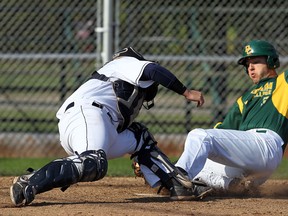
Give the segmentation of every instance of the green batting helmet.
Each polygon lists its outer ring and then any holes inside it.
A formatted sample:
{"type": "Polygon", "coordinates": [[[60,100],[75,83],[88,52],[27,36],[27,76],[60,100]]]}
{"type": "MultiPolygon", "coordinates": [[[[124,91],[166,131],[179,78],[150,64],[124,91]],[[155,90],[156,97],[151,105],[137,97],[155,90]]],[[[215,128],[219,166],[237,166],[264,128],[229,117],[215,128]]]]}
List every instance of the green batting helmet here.
{"type": "Polygon", "coordinates": [[[243,65],[246,67],[246,58],[258,56],[267,56],[267,62],[268,68],[274,69],[279,67],[280,65],[279,57],[275,48],[271,44],[266,41],[262,40],[253,40],[251,41],[245,45],[242,54],[242,59],[241,57],[238,61],[238,64],[243,65]]]}

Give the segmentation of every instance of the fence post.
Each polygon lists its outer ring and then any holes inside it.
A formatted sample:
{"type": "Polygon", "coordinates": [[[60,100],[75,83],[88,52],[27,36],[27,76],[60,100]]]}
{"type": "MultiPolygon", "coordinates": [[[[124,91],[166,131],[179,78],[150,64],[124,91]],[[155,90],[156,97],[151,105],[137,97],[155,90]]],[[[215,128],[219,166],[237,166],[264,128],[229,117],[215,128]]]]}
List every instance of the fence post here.
{"type": "Polygon", "coordinates": [[[104,4],[103,23],[103,29],[104,27],[103,36],[103,51],[102,56],[103,60],[103,64],[107,62],[111,59],[112,53],[112,43],[113,45],[112,36],[112,21],[113,9],[113,5],[112,0],[104,0],[104,4]]]}

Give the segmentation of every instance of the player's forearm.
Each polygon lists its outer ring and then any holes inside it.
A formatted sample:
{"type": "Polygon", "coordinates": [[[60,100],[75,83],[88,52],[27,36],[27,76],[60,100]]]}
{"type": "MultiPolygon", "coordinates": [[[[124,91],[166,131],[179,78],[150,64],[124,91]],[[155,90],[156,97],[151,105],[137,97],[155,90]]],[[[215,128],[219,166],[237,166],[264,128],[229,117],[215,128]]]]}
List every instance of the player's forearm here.
{"type": "Polygon", "coordinates": [[[185,91],[187,88],[179,81],[177,77],[168,70],[161,66],[157,64],[148,64],[145,68],[142,75],[140,80],[152,80],[169,89],[181,95],[183,95],[185,91]]]}

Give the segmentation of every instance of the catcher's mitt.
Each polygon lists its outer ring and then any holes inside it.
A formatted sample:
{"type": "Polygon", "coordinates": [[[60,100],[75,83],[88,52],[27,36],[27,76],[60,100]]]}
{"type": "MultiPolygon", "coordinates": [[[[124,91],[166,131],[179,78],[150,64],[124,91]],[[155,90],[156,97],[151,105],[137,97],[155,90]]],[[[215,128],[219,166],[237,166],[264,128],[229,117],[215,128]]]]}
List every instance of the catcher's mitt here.
{"type": "Polygon", "coordinates": [[[140,168],[140,166],[134,159],[132,162],[132,168],[136,177],[142,177],[143,179],[144,176],[140,168]]]}

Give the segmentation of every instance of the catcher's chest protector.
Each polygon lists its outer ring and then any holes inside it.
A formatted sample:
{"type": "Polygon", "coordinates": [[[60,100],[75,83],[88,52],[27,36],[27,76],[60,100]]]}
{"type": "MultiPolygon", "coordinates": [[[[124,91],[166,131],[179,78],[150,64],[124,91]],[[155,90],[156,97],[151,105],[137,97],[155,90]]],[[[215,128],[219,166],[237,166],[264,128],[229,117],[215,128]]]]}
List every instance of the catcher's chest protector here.
{"type": "Polygon", "coordinates": [[[117,98],[118,104],[118,108],[121,115],[121,119],[119,119],[119,125],[117,129],[119,133],[126,129],[132,123],[139,113],[140,110],[144,101],[146,93],[145,89],[135,86],[125,81],[121,80],[117,80],[113,82],[113,87],[117,98]]]}

